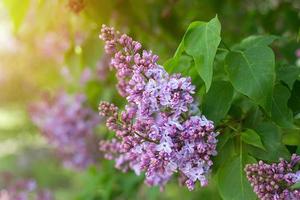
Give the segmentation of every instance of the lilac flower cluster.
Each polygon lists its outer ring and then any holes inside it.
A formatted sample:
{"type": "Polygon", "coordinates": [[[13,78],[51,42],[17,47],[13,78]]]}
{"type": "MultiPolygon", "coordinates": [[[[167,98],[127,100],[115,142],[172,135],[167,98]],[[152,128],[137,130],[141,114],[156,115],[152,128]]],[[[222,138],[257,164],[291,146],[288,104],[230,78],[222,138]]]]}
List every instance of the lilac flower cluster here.
{"type": "Polygon", "coordinates": [[[163,188],[165,184],[169,181],[173,174],[178,172],[180,181],[186,184],[189,190],[193,190],[196,182],[200,182],[201,186],[207,185],[211,167],[213,164],[211,157],[216,155],[217,134],[213,131],[214,127],[213,122],[208,120],[202,115],[197,115],[198,110],[192,95],[195,93],[195,88],[191,83],[191,79],[178,74],[170,75],[165,71],[163,67],[157,64],[158,56],[153,55],[151,51],[141,51],[141,44],[133,40],[128,35],[121,35],[113,29],[104,25],[101,31],[100,38],[105,41],[105,51],[112,56],[111,63],[112,67],[117,70],[118,88],[120,94],[127,99],[128,103],[123,111],[119,111],[117,107],[112,104],[105,102],[99,104],[100,115],[107,117],[107,127],[116,133],[117,138],[107,141],[100,141],[100,150],[104,152],[107,159],[112,159],[116,160],[116,167],[124,171],[130,169],[134,170],[137,175],[144,171],[146,176],[145,181],[148,185],[157,185],[163,188]]]}
{"type": "Polygon", "coordinates": [[[94,134],[94,130],[101,118],[91,109],[85,106],[85,96],[81,94],[73,96],[67,94],[61,91],[54,99],[50,100],[46,98],[43,100],[33,105],[31,109],[31,116],[34,123],[41,131],[47,139],[54,147],[60,158],[61,157],[65,166],[71,168],[80,170],[95,162],[97,153],[97,139],[94,134]]]}
{"type": "Polygon", "coordinates": [[[290,162],[282,159],[281,158],[279,163],[267,164],[260,160],[258,164],[248,164],[245,168],[246,173],[248,179],[252,186],[254,191],[260,199],[265,200],[296,200],[300,199],[300,190],[296,189],[292,189],[289,187],[300,181],[300,171],[295,172],[294,168],[300,161],[300,156],[293,154],[290,162]]]}
{"type": "Polygon", "coordinates": [[[4,181],[5,185],[5,189],[0,190],[0,200],[50,200],[54,200],[54,196],[52,194],[49,190],[43,189],[38,188],[36,182],[33,180],[15,180],[6,176],[6,178],[4,181]]]}

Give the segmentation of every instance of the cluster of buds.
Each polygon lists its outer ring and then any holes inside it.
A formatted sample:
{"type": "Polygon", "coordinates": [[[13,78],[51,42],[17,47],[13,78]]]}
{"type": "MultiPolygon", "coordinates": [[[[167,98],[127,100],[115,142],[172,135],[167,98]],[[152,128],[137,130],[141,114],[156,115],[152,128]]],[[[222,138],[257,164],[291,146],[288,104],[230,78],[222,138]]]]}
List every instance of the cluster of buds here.
{"type": "Polygon", "coordinates": [[[266,164],[262,161],[259,161],[258,164],[248,164],[245,168],[246,174],[248,179],[252,186],[254,191],[261,200],[295,200],[300,199],[300,190],[296,189],[291,189],[292,185],[300,181],[300,171],[295,172],[294,168],[300,161],[300,156],[293,154],[290,162],[289,162],[281,158],[279,163],[266,164]]]}
{"type": "Polygon", "coordinates": [[[94,133],[94,129],[98,125],[100,118],[94,111],[85,105],[85,96],[81,94],[72,96],[62,92],[55,97],[56,98],[50,100],[46,98],[41,101],[34,104],[31,108],[31,117],[33,122],[40,130],[46,138],[48,142],[52,145],[60,158],[62,159],[65,166],[74,169],[83,169],[96,161],[97,149],[96,137],[94,133]]]}
{"type": "Polygon", "coordinates": [[[119,111],[117,107],[107,102],[102,102],[99,107],[100,115],[107,117],[107,127],[116,133],[116,137],[110,141],[100,141],[100,150],[105,152],[105,158],[116,160],[116,167],[123,171],[133,169],[138,176],[141,172],[145,172],[145,182],[149,185],[159,185],[162,189],[175,173],[179,173],[179,180],[187,186],[189,190],[193,190],[196,182],[200,182],[201,186],[206,186],[213,163],[211,158],[217,154],[216,149],[217,140],[213,122],[208,120],[195,109],[196,105],[193,96],[195,89],[189,77],[183,77],[179,74],[169,75],[162,66],[158,65],[158,57],[150,51],[141,50],[141,44],[123,33],[123,35],[111,28],[104,25],[101,31],[100,37],[105,43],[105,50],[111,57],[111,65],[116,71],[119,92],[121,96],[125,97],[128,102],[123,111],[119,111]]]}

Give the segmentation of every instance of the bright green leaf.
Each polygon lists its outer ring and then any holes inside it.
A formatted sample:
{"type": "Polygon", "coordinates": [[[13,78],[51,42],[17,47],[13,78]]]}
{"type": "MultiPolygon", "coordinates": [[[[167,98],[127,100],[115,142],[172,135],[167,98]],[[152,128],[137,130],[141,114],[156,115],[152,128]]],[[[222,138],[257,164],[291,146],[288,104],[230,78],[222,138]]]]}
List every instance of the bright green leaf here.
{"type": "Polygon", "coordinates": [[[263,144],[262,143],[260,136],[255,131],[251,129],[247,129],[247,130],[241,133],[241,137],[242,141],[246,143],[262,149],[265,150],[265,148],[263,144]]]}
{"type": "Polygon", "coordinates": [[[242,49],[246,49],[254,47],[263,46],[267,46],[271,44],[274,40],[278,38],[278,37],[273,35],[265,36],[256,36],[252,35],[254,36],[250,36],[241,41],[241,42],[237,47],[242,49]]]}
{"type": "Polygon", "coordinates": [[[182,56],[177,57],[179,58],[174,57],[165,62],[164,65],[165,69],[170,73],[179,73],[183,75],[183,76],[187,76],[191,77],[192,81],[192,82],[197,88],[201,88],[197,86],[203,85],[203,84],[202,80],[198,78],[198,74],[195,68],[195,65],[192,58],[190,56],[186,55],[182,55],[182,56]]]}
{"type": "Polygon", "coordinates": [[[224,118],[230,108],[231,103],[233,98],[234,91],[232,86],[229,82],[225,81],[217,81],[212,83],[211,88],[205,96],[203,101],[202,108],[203,114],[209,119],[217,123],[222,119],[224,118]]]}
{"type": "Polygon", "coordinates": [[[213,64],[217,49],[218,46],[221,40],[220,34],[221,32],[221,25],[217,17],[217,16],[210,21],[206,23],[202,22],[195,23],[189,28],[184,37],[184,48],[187,54],[193,56],[195,62],[195,66],[200,76],[205,83],[206,87],[206,91],[208,91],[210,87],[212,81],[213,71],[213,64]]]}
{"type": "Polygon", "coordinates": [[[170,59],[166,62],[164,64],[165,69],[170,73],[180,73],[184,75],[185,75],[189,74],[187,72],[189,71],[192,64],[192,59],[191,57],[186,55],[181,55],[183,56],[175,57],[174,57],[170,59]]]}
{"type": "Polygon", "coordinates": [[[185,49],[184,46],[184,39],[189,30],[193,28],[201,25],[205,23],[204,22],[196,21],[197,22],[192,22],[189,26],[183,37],[183,38],[176,50],[175,54],[174,54],[173,58],[177,58],[181,56],[183,53],[185,49]]]}
{"type": "Polygon", "coordinates": [[[183,40],[182,40],[176,50],[175,55],[174,53],[174,58],[178,58],[184,51],[184,45],[183,40]]]}
{"type": "Polygon", "coordinates": [[[272,93],[275,77],[275,60],[273,51],[269,47],[265,46],[255,46],[257,47],[250,48],[244,51],[231,51],[226,57],[226,62],[225,66],[231,82],[234,88],[238,91],[247,96],[259,105],[263,107],[267,110],[271,110],[269,106],[271,101],[272,93]]]}

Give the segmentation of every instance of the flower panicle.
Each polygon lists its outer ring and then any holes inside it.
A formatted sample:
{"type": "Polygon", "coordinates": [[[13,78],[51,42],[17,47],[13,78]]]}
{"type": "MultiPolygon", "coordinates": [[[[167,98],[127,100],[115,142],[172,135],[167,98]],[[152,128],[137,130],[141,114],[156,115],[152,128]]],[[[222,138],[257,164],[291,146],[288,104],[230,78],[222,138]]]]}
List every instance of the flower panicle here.
{"type": "Polygon", "coordinates": [[[198,180],[202,186],[207,185],[209,176],[213,163],[211,158],[217,154],[216,147],[217,141],[213,123],[212,121],[206,119],[204,115],[196,114],[195,109],[197,102],[193,97],[195,90],[195,86],[191,84],[191,77],[184,77],[180,74],[175,74],[171,75],[165,71],[165,69],[157,63],[159,58],[150,51],[143,50],[141,44],[125,34],[121,34],[113,28],[103,25],[101,30],[100,37],[105,43],[105,52],[111,56],[111,66],[115,69],[118,82],[118,87],[120,95],[127,99],[127,103],[125,109],[121,111],[112,104],[105,102],[100,103],[99,107],[100,115],[107,117],[107,127],[111,130],[115,132],[117,137],[110,141],[102,141],[100,144],[100,150],[104,152],[107,158],[115,160],[116,167],[124,171],[131,169],[137,174],[144,172],[146,176],[145,181],[148,185],[157,185],[163,188],[166,183],[170,180],[173,174],[179,173],[180,177],[180,182],[186,185],[189,190],[193,190],[198,180]]]}
{"type": "Polygon", "coordinates": [[[83,94],[69,95],[64,92],[62,92],[50,101],[47,99],[43,99],[32,106],[30,112],[33,123],[38,127],[49,143],[53,146],[56,153],[62,160],[66,167],[78,170],[84,169],[95,162],[96,158],[94,155],[97,148],[97,143],[94,143],[95,139],[94,130],[100,121],[100,118],[97,113],[85,105],[85,97],[83,94]]]}
{"type": "Polygon", "coordinates": [[[35,180],[31,179],[17,179],[11,175],[9,174],[4,173],[0,174],[5,184],[4,189],[0,190],[0,199],[7,200],[23,200],[32,199],[34,196],[34,199],[43,200],[54,200],[54,196],[50,190],[38,187],[38,186],[35,180]]]}
{"type": "Polygon", "coordinates": [[[273,199],[282,200],[293,200],[300,199],[300,189],[291,189],[292,185],[300,181],[300,171],[295,172],[294,168],[300,161],[300,156],[293,154],[291,158],[290,162],[287,161],[281,158],[278,163],[274,163],[268,164],[260,160],[258,163],[246,165],[245,169],[246,175],[254,191],[260,199],[265,200],[273,199]]]}

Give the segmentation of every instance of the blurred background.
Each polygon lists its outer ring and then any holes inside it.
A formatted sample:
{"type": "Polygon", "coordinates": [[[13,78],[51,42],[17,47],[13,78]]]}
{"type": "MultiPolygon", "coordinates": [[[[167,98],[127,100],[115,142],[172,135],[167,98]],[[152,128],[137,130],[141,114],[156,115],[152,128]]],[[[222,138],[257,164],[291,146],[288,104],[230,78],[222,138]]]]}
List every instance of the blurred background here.
{"type": "MultiPolygon", "coordinates": [[[[65,154],[54,138],[46,134],[39,125],[38,120],[47,117],[47,113],[56,108],[54,101],[64,95],[74,99],[79,93],[85,97],[83,105],[97,114],[97,107],[100,100],[109,100],[119,105],[123,104],[115,89],[115,80],[103,51],[103,43],[97,38],[102,24],[110,25],[140,41],[146,49],[150,49],[158,55],[162,64],[173,55],[186,29],[191,22],[196,20],[207,21],[217,14],[222,24],[222,37],[227,44],[231,45],[250,35],[257,34],[271,34],[284,37],[280,44],[280,52],[275,51],[277,57],[285,57],[300,67],[300,47],[299,43],[300,31],[300,0],[256,0],[250,1],[228,0],[120,0],[0,0],[0,189],[15,188],[19,180],[24,180],[26,186],[24,190],[47,190],[56,199],[60,200],[76,199],[80,200],[115,199],[193,199],[220,199],[213,184],[209,187],[191,193],[185,188],[180,188],[176,182],[169,184],[163,193],[159,193],[159,188],[149,188],[143,184],[143,177],[138,177],[131,173],[124,174],[114,169],[113,162],[102,159],[100,153],[95,150],[96,158],[92,158],[93,162],[75,167],[69,162],[70,154],[65,154]],[[49,111],[37,114],[32,111],[32,105],[42,101],[48,101],[49,111]],[[34,181],[34,187],[30,186],[30,181],[34,181]],[[33,114],[36,120],[31,120],[33,114]]],[[[93,128],[94,137],[100,138],[108,134],[102,122],[93,128]]],[[[92,145],[97,149],[97,138],[92,145]]]]}

